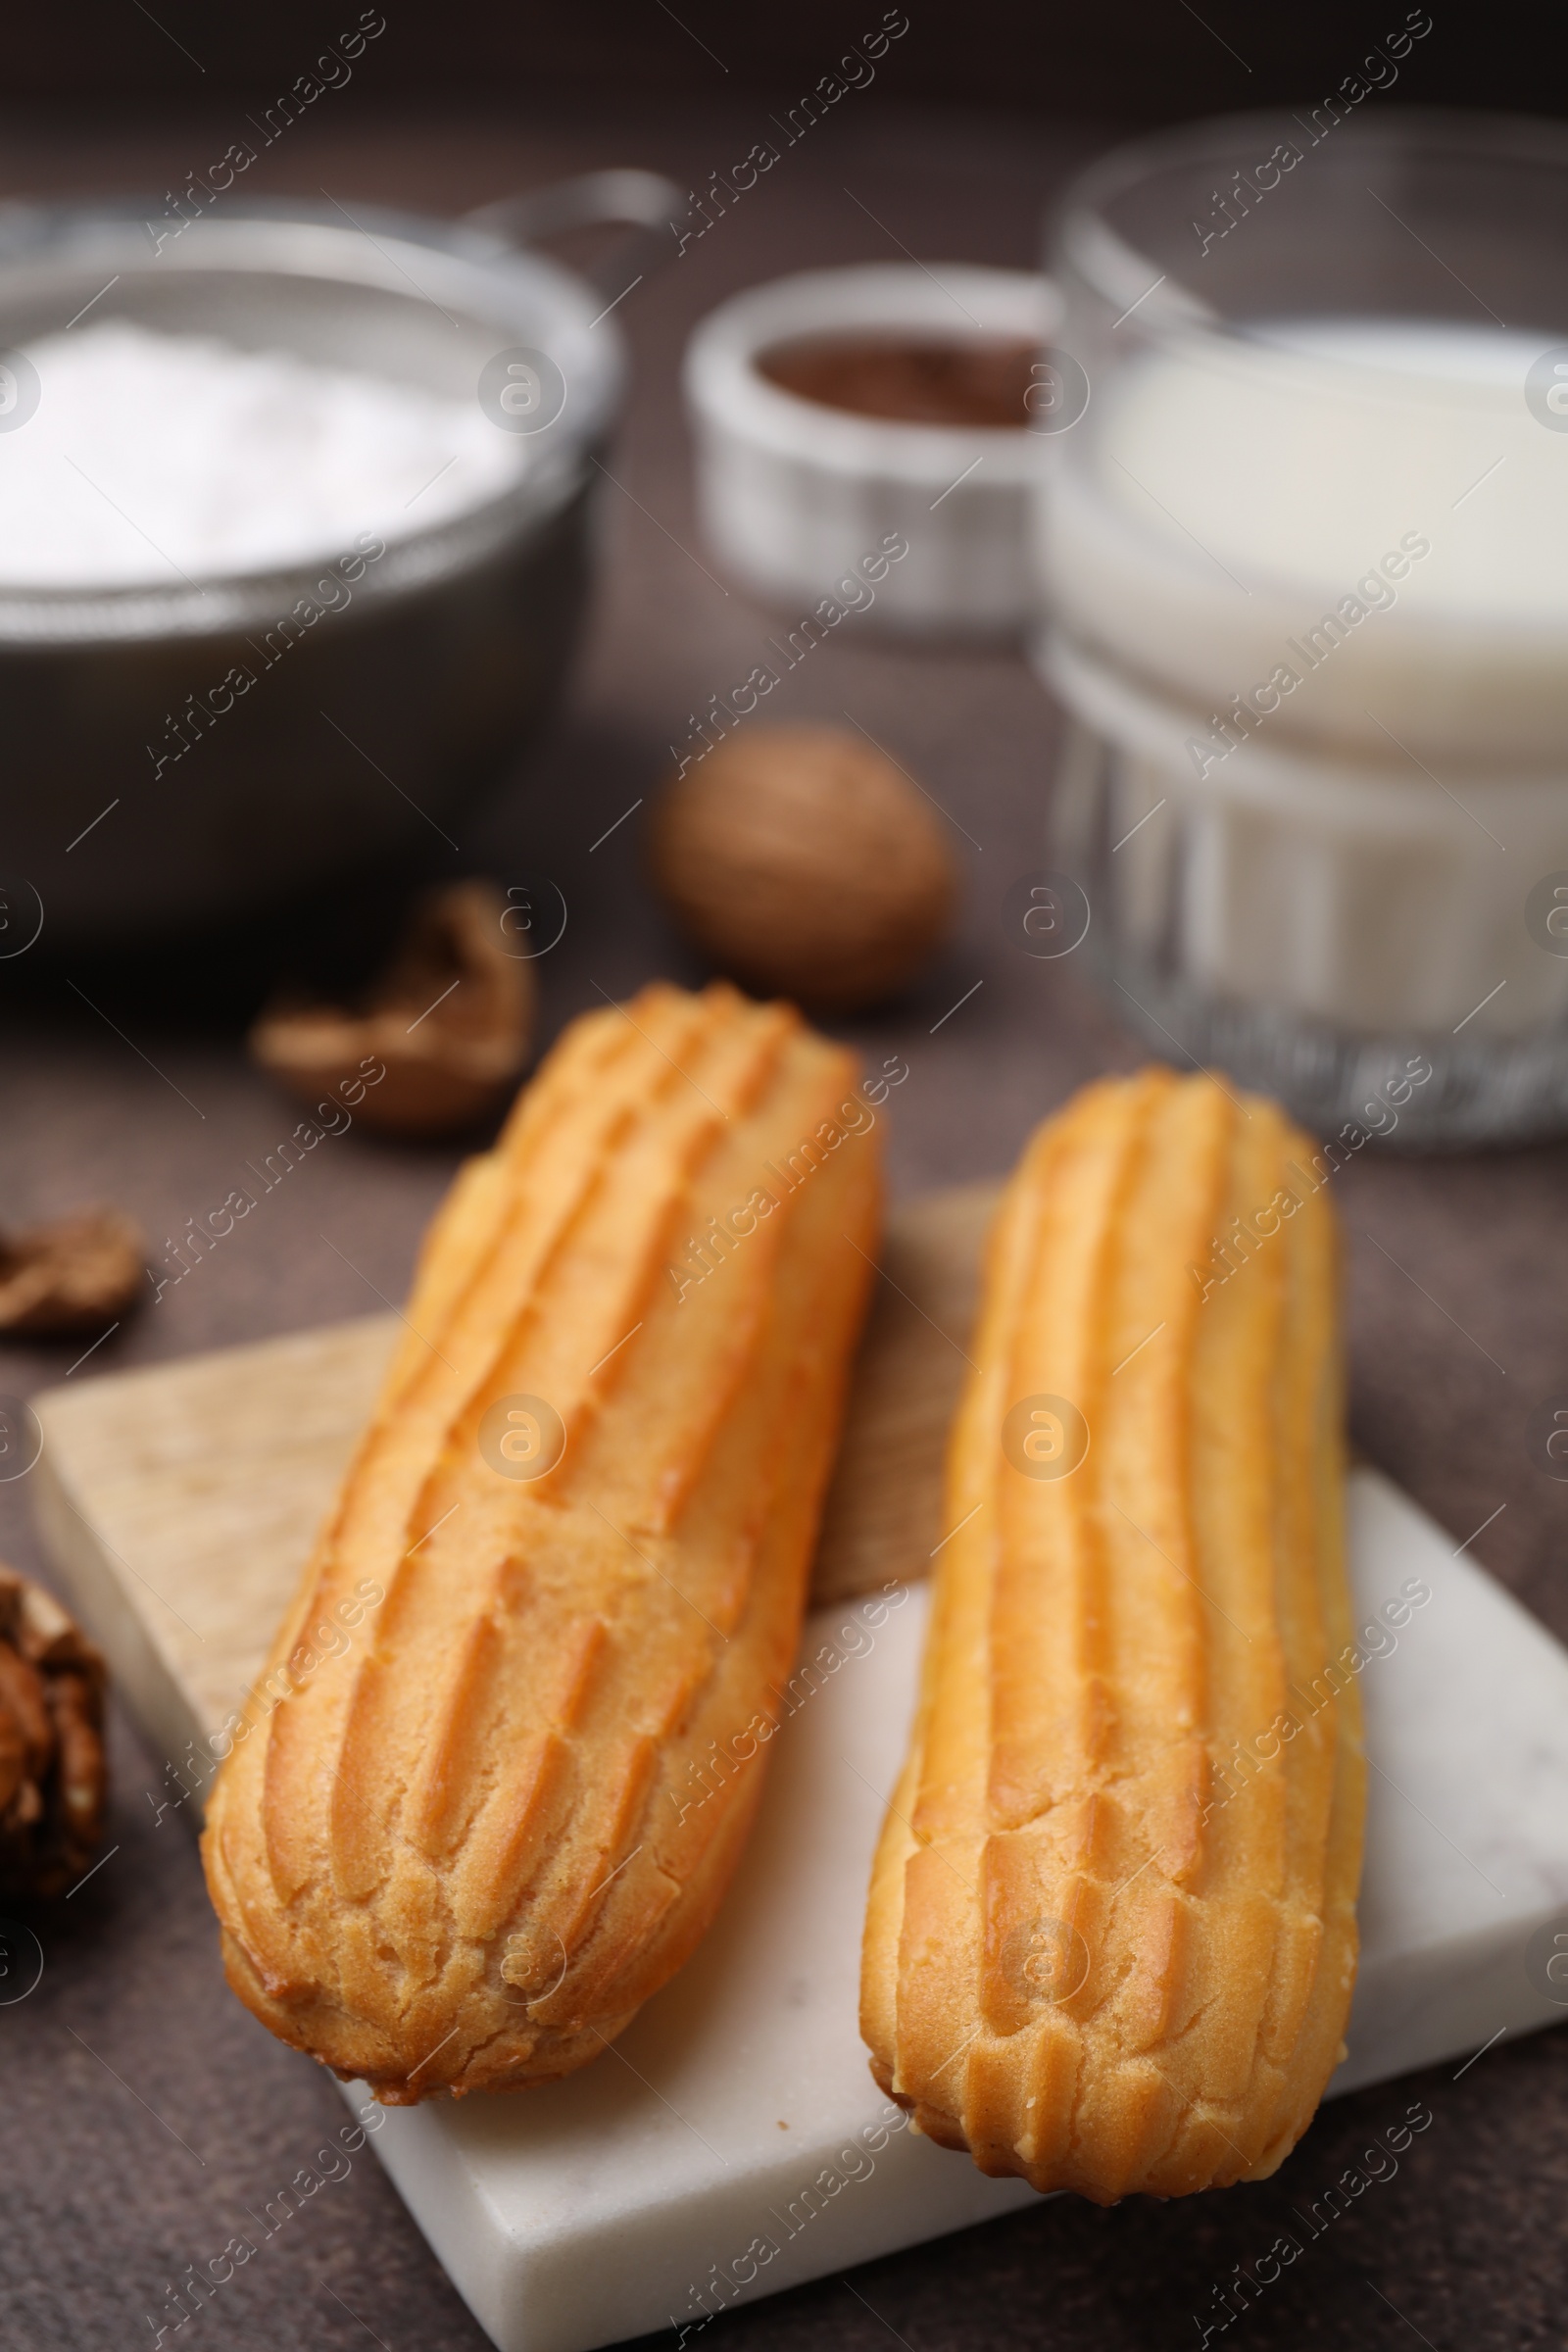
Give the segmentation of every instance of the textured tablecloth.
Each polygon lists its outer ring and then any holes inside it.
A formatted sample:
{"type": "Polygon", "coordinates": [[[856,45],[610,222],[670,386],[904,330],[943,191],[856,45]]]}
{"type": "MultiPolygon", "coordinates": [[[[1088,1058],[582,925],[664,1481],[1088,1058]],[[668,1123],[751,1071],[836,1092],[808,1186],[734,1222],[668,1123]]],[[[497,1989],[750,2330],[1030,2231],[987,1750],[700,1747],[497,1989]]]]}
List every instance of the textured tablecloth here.
{"type": "MultiPolygon", "coordinates": [[[[651,791],[689,711],[747,672],[776,618],[719,582],[696,533],[675,375],[689,326],[730,290],[795,267],[915,255],[1030,266],[1041,203],[1103,133],[901,109],[885,88],[852,96],[706,237],[619,309],[635,357],[631,403],[603,496],[604,564],[587,639],[551,739],[462,844],[465,869],[555,877],[571,906],[566,939],[540,966],[546,1029],[659,973],[698,976],[641,883],[641,808],[601,843],[607,826],[651,791]]],[[[1331,2107],[1272,2183],[1195,2201],[1099,2211],[1067,2199],[747,2309],[719,2325],[736,2345],[1144,2347],[1198,2342],[1215,2283],[1255,2257],[1415,2099],[1434,2123],[1238,2324],[1255,2346],[1428,2344],[1443,2352],[1561,2342],[1560,2220],[1568,2178],[1568,2038],[1550,2034],[1331,2107]]],[[[28,2352],[153,2341],[185,2265],[207,2266],[343,2120],[330,2082],[256,2026],[223,1987],[192,1837],[154,1757],[117,1721],[112,1856],[45,1935],[42,1983],[0,2012],[0,2335],[28,2352]]],[[[1057,720],[1018,657],[890,645],[854,618],[787,676],[769,716],[858,719],[917,773],[954,816],[967,893],[959,935],[910,1000],[847,1033],[871,1055],[907,1058],[892,1130],[892,1178],[902,1194],[1006,1169],[1031,1125],[1088,1076],[1143,1057],[1074,970],[1015,955],[1001,933],[1006,886],[1039,859],[1057,720]]],[[[1461,1540],[1539,1614],[1568,1638],[1561,1563],[1568,1493],[1533,1467],[1524,1441],[1532,1407],[1568,1385],[1568,1149],[1419,1163],[1365,1152],[1337,1179],[1348,1242],[1355,1439],[1461,1540]]],[[[221,951],[0,964],[0,1216],[8,1223],[97,1198],[123,1204],[163,1243],[281,1139],[296,1115],[241,1057],[243,1016],[298,944],[285,919],[221,951]]],[[[455,1153],[380,1144],[354,1131],[318,1149],[201,1268],[99,1349],[73,1379],[370,1310],[398,1295],[455,1153]]],[[[589,164],[642,162],[698,185],[766,132],[761,100],[406,118],[376,112],[369,71],[269,151],[252,184],[452,211],[589,164]]],[[[243,2347],[363,2344],[430,2352],[483,2340],[367,2151],[236,2273],[183,2339],[243,2347]]],[[[175,186],[233,135],[220,109],[91,136],[23,125],[0,160],[10,190],[175,186]]],[[[0,1487],[0,1555],[38,1572],[26,1481],[0,1487]]],[[[0,1393],[64,1377],[74,1348],[0,1349],[0,1393]]],[[[340,911],[346,940],[394,918],[360,892],[340,911]]]]}

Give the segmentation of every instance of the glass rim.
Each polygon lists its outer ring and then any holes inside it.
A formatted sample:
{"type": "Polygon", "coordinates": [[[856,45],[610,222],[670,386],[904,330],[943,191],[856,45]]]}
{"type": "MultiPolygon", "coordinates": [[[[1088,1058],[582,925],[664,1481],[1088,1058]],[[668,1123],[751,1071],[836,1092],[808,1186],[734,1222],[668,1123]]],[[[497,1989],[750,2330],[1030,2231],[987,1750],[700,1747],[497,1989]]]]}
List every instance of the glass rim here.
{"type": "MultiPolygon", "coordinates": [[[[1267,108],[1209,117],[1119,143],[1097,158],[1073,178],[1048,216],[1049,264],[1059,275],[1071,270],[1093,294],[1115,306],[1131,300],[1128,263],[1145,271],[1154,261],[1106,217],[1115,200],[1162,173],[1211,159],[1232,161],[1240,145],[1279,140],[1304,128],[1298,115],[1286,108],[1267,108]]],[[[1344,122],[1345,145],[1352,141],[1358,151],[1440,152],[1458,162],[1557,168],[1568,185],[1568,124],[1546,117],[1496,111],[1404,105],[1374,118],[1353,117],[1344,122]]],[[[1236,331],[1235,323],[1202,305],[1183,274],[1156,312],[1222,334],[1236,331]]]]}

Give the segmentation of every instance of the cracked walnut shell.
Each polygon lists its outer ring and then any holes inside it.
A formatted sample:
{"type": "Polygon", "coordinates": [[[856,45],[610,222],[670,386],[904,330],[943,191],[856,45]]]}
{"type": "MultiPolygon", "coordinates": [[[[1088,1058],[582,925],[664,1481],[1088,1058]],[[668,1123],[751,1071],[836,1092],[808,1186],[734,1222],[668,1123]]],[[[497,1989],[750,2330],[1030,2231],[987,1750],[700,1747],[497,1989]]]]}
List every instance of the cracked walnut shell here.
{"type": "Polygon", "coordinates": [[[102,1838],[107,1792],[103,1717],[106,1673],[100,1656],[50,1593],[0,1563],[0,1902],[54,1897],[63,1893],[87,1870],[102,1838]]]}
{"type": "Polygon", "coordinates": [[[533,1023],[534,984],[529,961],[516,954],[509,918],[516,912],[492,884],[471,880],[436,889],[419,900],[395,957],[358,1009],[278,1002],[265,1009],[250,1032],[250,1052],[259,1064],[308,1105],[345,1084],[363,1086],[363,1066],[372,1058],[383,1064],[383,1076],[352,1099],[365,1125],[389,1134],[431,1136],[468,1127],[511,1096],[526,1064],[533,1023]]]}

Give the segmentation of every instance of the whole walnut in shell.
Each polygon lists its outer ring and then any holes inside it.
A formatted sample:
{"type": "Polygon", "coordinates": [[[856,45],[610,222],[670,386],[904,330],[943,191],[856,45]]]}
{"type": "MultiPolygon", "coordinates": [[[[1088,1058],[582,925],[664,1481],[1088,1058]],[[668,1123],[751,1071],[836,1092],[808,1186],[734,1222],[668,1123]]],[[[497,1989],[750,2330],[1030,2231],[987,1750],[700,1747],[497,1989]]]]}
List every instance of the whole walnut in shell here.
{"type": "Polygon", "coordinates": [[[49,1593],[0,1563],[0,1902],[64,1894],[88,1867],[102,1838],[108,1785],[103,1727],[105,1673],[101,1657],[49,1593]]]}
{"type": "Polygon", "coordinates": [[[652,815],[651,856],[655,882],[685,934],[726,973],[764,994],[780,994],[813,1009],[849,1010],[886,997],[909,979],[947,934],[956,898],[955,862],[940,818],[906,774],[868,741],[844,729],[803,724],[741,729],[665,786],[652,815]]]}

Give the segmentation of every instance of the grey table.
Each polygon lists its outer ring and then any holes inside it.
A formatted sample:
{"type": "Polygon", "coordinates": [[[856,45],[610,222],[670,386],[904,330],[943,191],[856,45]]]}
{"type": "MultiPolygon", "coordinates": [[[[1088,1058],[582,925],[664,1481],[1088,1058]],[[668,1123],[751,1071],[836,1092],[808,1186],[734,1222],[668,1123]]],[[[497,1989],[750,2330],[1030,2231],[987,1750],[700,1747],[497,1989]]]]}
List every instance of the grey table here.
{"type": "MultiPolygon", "coordinates": [[[[571,904],[567,938],[541,966],[546,1030],[653,975],[699,976],[643,887],[639,809],[602,842],[607,826],[653,791],[689,710],[748,668],[776,619],[713,577],[693,522],[676,362],[690,324],[731,289],[795,267],[914,254],[1030,266],[1042,202],[1106,132],[902,109],[882,87],[851,98],[705,238],[621,309],[636,360],[631,405],[604,494],[605,560],[588,636],[551,739],[462,842],[465,870],[554,875],[571,904]]],[[[1254,2256],[1416,2096],[1431,2104],[1435,2125],[1247,2316],[1254,2345],[1512,2347],[1561,2341],[1560,2216],[1568,2180],[1568,2038],[1553,2034],[1331,2107],[1272,2183],[1187,2203],[1097,2210],[1065,2199],[727,2316],[718,2332],[743,2345],[1131,2347],[1197,2342],[1214,2283],[1254,2256]]],[[[26,2352],[156,2340],[169,2285],[220,2250],[342,2120],[331,2084],[253,2023],[223,1988],[192,1838],[154,1757],[116,1720],[113,1856],[45,1935],[44,1977],[27,2000],[0,2008],[0,2115],[4,2128],[0,2339],[26,2352]]],[[[858,718],[953,810],[968,892],[959,934],[911,998],[847,1032],[869,1056],[908,1059],[892,1137],[893,1180],[903,1194],[1005,1169],[1031,1126],[1089,1075],[1137,1062],[1142,1052],[1072,969],[1016,956],[1001,932],[1005,888],[1040,858],[1057,717],[1012,653],[899,648],[851,621],[789,675],[772,715],[858,718]]],[[[1561,1560],[1568,1497],[1526,1458],[1530,1409],[1568,1383],[1568,1150],[1556,1148],[1425,1164],[1364,1152],[1338,1180],[1348,1249],[1354,1436],[1462,1542],[1528,1603],[1568,1637],[1561,1560]]],[[[1,985],[0,1215],[7,1223],[99,1198],[132,1210],[160,1246],[284,1135],[295,1114],[243,1061],[243,1016],[298,942],[283,919],[226,952],[19,965],[1,985]]],[[[454,1152],[378,1144],[354,1130],[316,1152],[221,1250],[72,1373],[74,1379],[367,1311],[403,1290],[416,1238],[453,1168],[454,1152]]],[[[377,109],[369,71],[270,149],[253,182],[452,211],[592,163],[641,162],[698,186],[766,126],[760,100],[396,116],[377,109]]],[[[236,2275],[191,2334],[224,2346],[471,2347],[483,2340],[367,2152],[236,2275]]],[[[232,133],[221,108],[123,128],[14,125],[0,166],[12,190],[174,186],[232,133]]],[[[40,1571],[24,1482],[0,1489],[0,1555],[40,1571]]],[[[66,1375],[74,1349],[0,1350],[0,1391],[24,1392],[66,1375]]],[[[368,936],[397,913],[362,885],[337,909],[345,942],[368,936]]]]}

